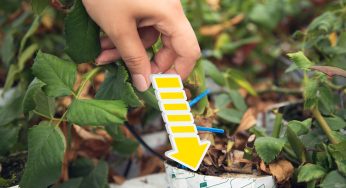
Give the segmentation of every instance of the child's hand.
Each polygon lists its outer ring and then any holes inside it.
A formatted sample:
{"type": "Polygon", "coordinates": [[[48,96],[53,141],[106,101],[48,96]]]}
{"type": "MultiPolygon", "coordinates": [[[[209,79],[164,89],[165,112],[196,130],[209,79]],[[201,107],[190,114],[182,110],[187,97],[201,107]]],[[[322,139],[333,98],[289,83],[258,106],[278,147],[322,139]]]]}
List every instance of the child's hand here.
{"type": "Polygon", "coordinates": [[[131,74],[134,86],[140,91],[146,91],[150,85],[149,75],[152,73],[172,73],[179,74],[183,79],[187,78],[194,66],[196,61],[200,56],[200,49],[194,32],[189,22],[184,14],[183,9],[179,0],[83,0],[83,3],[88,13],[91,17],[105,32],[109,38],[102,39],[101,44],[103,51],[97,59],[95,64],[106,64],[121,57],[125,62],[131,74]],[[160,33],[164,46],[156,55],[153,63],[150,62],[145,49],[151,46],[157,39],[160,33]]]}

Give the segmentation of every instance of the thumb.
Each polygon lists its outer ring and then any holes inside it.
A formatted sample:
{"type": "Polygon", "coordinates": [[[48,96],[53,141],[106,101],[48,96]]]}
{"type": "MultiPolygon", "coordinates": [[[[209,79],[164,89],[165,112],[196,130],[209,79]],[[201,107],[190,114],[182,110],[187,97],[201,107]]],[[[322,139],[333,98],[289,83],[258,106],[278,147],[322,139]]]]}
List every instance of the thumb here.
{"type": "Polygon", "coordinates": [[[150,65],[150,61],[139,35],[135,22],[131,23],[127,22],[127,23],[113,32],[107,33],[110,38],[115,45],[120,55],[124,61],[131,75],[133,85],[137,88],[137,90],[142,92],[147,90],[150,85],[150,81],[149,77],[151,72],[150,65]]]}

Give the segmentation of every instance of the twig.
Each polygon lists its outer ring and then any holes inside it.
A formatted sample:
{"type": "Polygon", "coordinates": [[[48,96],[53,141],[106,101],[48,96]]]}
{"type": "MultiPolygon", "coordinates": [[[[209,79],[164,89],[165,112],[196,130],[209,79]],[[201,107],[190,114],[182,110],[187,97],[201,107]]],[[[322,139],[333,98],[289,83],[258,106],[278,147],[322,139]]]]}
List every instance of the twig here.
{"type": "Polygon", "coordinates": [[[315,107],[312,109],[312,113],[314,117],[315,117],[319,124],[322,129],[328,138],[329,140],[332,144],[336,144],[339,143],[334,137],[332,134],[332,129],[331,131],[330,127],[326,121],[321,114],[317,107],[315,107]]]}

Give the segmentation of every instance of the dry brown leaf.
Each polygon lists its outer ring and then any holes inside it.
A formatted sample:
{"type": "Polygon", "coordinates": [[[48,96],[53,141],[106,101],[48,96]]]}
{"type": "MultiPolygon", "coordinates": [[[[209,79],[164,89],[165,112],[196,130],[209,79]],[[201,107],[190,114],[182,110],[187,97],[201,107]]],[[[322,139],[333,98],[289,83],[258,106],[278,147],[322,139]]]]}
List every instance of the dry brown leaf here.
{"type": "Polygon", "coordinates": [[[263,160],[262,159],[259,166],[262,171],[267,173],[271,173],[270,172],[263,160]]]}
{"type": "Polygon", "coordinates": [[[201,35],[208,36],[215,36],[222,32],[222,31],[226,29],[234,26],[238,24],[244,19],[244,15],[243,14],[239,14],[241,15],[238,15],[229,20],[219,24],[210,25],[208,26],[202,26],[199,31],[201,35]]]}
{"type": "Polygon", "coordinates": [[[342,69],[337,67],[327,66],[314,66],[310,67],[310,69],[319,71],[324,73],[331,77],[336,76],[336,75],[341,76],[346,78],[346,71],[342,69]]]}
{"type": "Polygon", "coordinates": [[[102,136],[97,134],[92,133],[81,127],[77,125],[73,125],[73,127],[75,130],[78,136],[79,136],[84,140],[97,140],[106,141],[105,137],[102,136]]]}
{"type": "Polygon", "coordinates": [[[153,157],[147,157],[142,159],[141,163],[141,167],[140,176],[144,176],[150,174],[161,172],[162,172],[166,169],[165,168],[163,163],[159,158],[151,156],[153,157]]]}
{"type": "Polygon", "coordinates": [[[254,114],[254,110],[255,111],[253,108],[249,108],[244,114],[241,120],[240,124],[235,132],[236,133],[243,131],[245,131],[249,129],[256,124],[256,118],[254,114]]]}
{"type": "Polygon", "coordinates": [[[276,179],[278,183],[282,183],[290,179],[291,176],[293,175],[294,169],[293,165],[288,161],[286,160],[280,160],[274,163],[269,164],[269,168],[270,172],[276,179]]]}
{"type": "Polygon", "coordinates": [[[114,183],[119,184],[123,184],[125,180],[126,179],[122,176],[117,175],[113,175],[112,177],[112,181],[113,179],[114,183]]]}

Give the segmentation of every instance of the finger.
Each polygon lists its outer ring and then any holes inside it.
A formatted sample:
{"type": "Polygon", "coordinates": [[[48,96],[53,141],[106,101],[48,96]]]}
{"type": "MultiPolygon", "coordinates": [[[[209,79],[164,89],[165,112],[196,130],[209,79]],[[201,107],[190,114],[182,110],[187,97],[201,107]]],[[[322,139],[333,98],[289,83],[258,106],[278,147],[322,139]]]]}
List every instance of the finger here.
{"type": "Polygon", "coordinates": [[[165,72],[173,65],[174,61],[177,57],[176,53],[172,50],[170,42],[170,38],[165,37],[167,36],[162,36],[161,38],[163,45],[163,47],[157,52],[151,65],[151,69],[153,74],[155,74],[165,72]]]}
{"type": "Polygon", "coordinates": [[[103,65],[108,64],[120,58],[120,56],[119,52],[115,49],[110,49],[102,51],[100,55],[99,55],[95,61],[95,64],[98,65],[103,65]]]}
{"type": "MultiPolygon", "coordinates": [[[[152,44],[156,42],[159,36],[159,32],[153,27],[142,27],[144,28],[139,28],[139,31],[140,37],[147,48],[148,47],[152,45],[152,44]]],[[[115,46],[109,37],[102,37],[100,41],[102,50],[111,49],[115,48],[115,46]]]]}
{"type": "MultiPolygon", "coordinates": [[[[105,38],[101,39],[101,46],[105,47],[106,49],[105,51],[104,49],[95,61],[96,65],[101,65],[108,64],[120,58],[120,56],[119,52],[115,49],[112,41],[108,38],[105,38]],[[109,48],[109,47],[113,47],[114,48],[109,48]]],[[[143,44],[145,48],[151,47],[157,40],[158,36],[159,36],[159,32],[152,27],[148,27],[144,28],[140,28],[139,30],[142,41],[143,44]]]]}
{"type": "Polygon", "coordinates": [[[177,73],[184,79],[186,79],[193,69],[196,62],[200,56],[200,48],[197,39],[191,26],[189,22],[183,12],[183,8],[179,8],[181,9],[175,10],[175,17],[173,18],[167,16],[166,20],[155,27],[162,33],[162,34],[170,38],[171,48],[176,54],[177,56],[174,61],[174,65],[173,70],[177,73]]]}
{"type": "Polygon", "coordinates": [[[122,22],[122,27],[117,28],[112,31],[108,35],[116,46],[118,51],[120,55],[124,61],[131,74],[132,81],[134,85],[139,91],[143,91],[147,90],[150,84],[149,76],[151,71],[150,68],[150,62],[143,44],[138,33],[136,24],[134,20],[129,20],[125,18],[120,19],[122,22]]]}
{"type": "Polygon", "coordinates": [[[115,48],[114,44],[113,43],[110,39],[109,37],[102,37],[100,41],[101,45],[101,48],[102,50],[115,48]]]}

